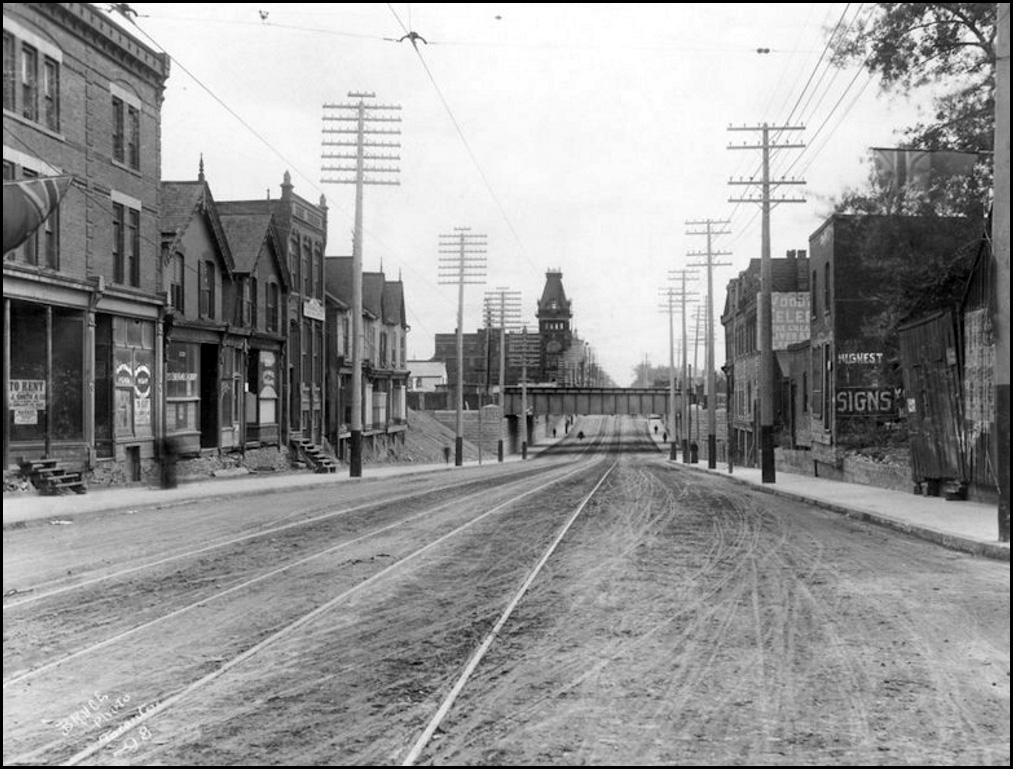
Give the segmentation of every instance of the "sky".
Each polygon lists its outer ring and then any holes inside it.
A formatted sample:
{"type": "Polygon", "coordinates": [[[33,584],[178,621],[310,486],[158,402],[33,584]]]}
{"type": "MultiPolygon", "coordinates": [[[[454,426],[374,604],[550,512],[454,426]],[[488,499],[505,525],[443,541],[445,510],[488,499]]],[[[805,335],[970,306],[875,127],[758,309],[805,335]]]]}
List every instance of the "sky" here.
{"type": "MultiPolygon", "coordinates": [[[[162,112],[162,176],[168,180],[195,179],[201,153],[211,190],[217,200],[278,196],[284,171],[291,171],[296,193],[312,201],[325,194],[329,208],[328,255],[351,255],[355,187],[322,182],[324,104],[348,103],[349,91],[374,92],[376,103],[401,105],[400,186],[367,186],[364,196],[364,267],[404,281],[409,323],[409,359],[429,359],[436,334],[455,331],[458,289],[439,283],[439,236],[464,226],[488,237],[486,284],[465,287],[464,330],[481,327],[483,293],[503,286],[522,293],[523,321],[534,328],[536,304],[549,269],[560,269],[573,312],[573,326],[618,385],[629,384],[638,362],[668,365],[670,339],[660,291],[672,285],[669,272],[701,261],[686,254],[706,248],[705,238],[688,235],[686,221],[729,220],[730,234],[714,239],[714,249],[730,252],[714,276],[718,366],[725,359],[719,318],[727,282],[761,253],[759,205],[728,201],[755,189],[727,184],[730,178],[758,176],[760,152],[728,149],[730,144],[757,144],[759,133],[728,131],[729,125],[805,125],[778,138],[807,147],[772,153],[772,176],[804,178],[806,185],[780,189],[807,202],[775,206],[771,228],[772,255],[804,248],[839,196],[867,179],[869,147],[898,145],[898,132],[925,112],[924,99],[882,95],[878,83],[862,70],[830,68],[824,54],[828,30],[871,11],[872,3],[633,4],[243,4],[133,3],[135,34],[174,57],[162,112]],[[415,49],[403,36],[410,30],[424,38],[415,49]]],[[[692,288],[702,301],[707,288],[702,270],[692,288]]]]}

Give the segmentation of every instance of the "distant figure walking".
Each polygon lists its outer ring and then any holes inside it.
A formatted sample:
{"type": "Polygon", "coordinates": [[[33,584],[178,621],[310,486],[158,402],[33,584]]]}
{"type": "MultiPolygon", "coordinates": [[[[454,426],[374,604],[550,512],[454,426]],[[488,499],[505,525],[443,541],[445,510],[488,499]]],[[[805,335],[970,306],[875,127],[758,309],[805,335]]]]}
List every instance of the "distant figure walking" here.
{"type": "Polygon", "coordinates": [[[656,425],[654,425],[654,434],[656,435],[658,432],[658,426],[656,425]]]}
{"type": "Polygon", "coordinates": [[[663,434],[663,442],[667,442],[668,440],[667,430],[663,434]]]}
{"type": "Polygon", "coordinates": [[[584,435],[583,431],[579,431],[578,434],[578,439],[582,441],[584,439],[585,435],[584,435]]]}
{"type": "Polygon", "coordinates": [[[552,434],[554,438],[557,436],[557,429],[554,427],[552,431],[552,434]]]}
{"type": "Polygon", "coordinates": [[[449,462],[451,451],[450,447],[446,446],[443,449],[444,456],[445,460],[446,461],[444,462],[449,464],[449,462]]]}

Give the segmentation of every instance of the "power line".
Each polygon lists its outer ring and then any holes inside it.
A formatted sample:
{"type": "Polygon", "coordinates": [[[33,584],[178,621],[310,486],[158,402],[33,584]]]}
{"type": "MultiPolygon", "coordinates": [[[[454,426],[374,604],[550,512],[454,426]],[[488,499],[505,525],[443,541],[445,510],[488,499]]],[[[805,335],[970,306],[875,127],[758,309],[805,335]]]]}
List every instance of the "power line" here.
{"type": "MultiPolygon", "coordinates": [[[[443,92],[427,64],[418,46],[413,45],[413,49],[436,92],[455,129],[479,175],[518,245],[522,256],[532,268],[537,270],[536,266],[529,256],[522,240],[477,158],[443,92]]],[[[387,6],[407,35],[410,31],[403,23],[392,6],[389,2],[387,6]]]]}
{"type": "MultiPolygon", "coordinates": [[[[852,4],[847,3],[832,32],[828,37],[819,57],[788,115],[780,122],[786,125],[790,123],[818,72],[831,46],[833,40],[837,35],[852,4]]],[[[744,234],[757,216],[757,212],[754,212],[746,226],[739,229],[740,236],[744,234]]],[[[738,211],[740,203],[736,202],[728,218],[733,218],[738,211]]],[[[761,168],[757,168],[748,178],[753,178],[760,172],[761,168]]],[[[776,141],[780,134],[775,134],[772,140],[776,141]]],[[[828,61],[827,67],[831,66],[828,61]]]]}

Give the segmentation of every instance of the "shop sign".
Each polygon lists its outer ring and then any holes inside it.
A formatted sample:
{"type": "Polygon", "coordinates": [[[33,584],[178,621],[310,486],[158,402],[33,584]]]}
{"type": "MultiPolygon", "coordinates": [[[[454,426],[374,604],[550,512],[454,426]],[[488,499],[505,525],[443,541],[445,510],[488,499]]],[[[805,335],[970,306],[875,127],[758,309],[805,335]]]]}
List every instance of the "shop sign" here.
{"type": "Polygon", "coordinates": [[[134,387],[133,372],[130,364],[126,363],[121,363],[117,365],[115,376],[115,382],[117,387],[130,388],[134,387]]]}
{"type": "Polygon", "coordinates": [[[134,387],[136,396],[140,399],[144,399],[148,398],[151,388],[151,375],[150,368],[144,364],[139,364],[136,368],[134,374],[134,387]]]}
{"type": "Polygon", "coordinates": [[[309,298],[304,300],[303,305],[303,317],[319,321],[325,321],[326,317],[326,312],[323,304],[317,298],[309,298]]]}
{"type": "Polygon", "coordinates": [[[267,351],[261,351],[259,356],[260,364],[260,386],[259,397],[263,398],[274,399],[278,397],[277,389],[275,361],[275,356],[273,352],[267,351]]]}
{"type": "Polygon", "coordinates": [[[11,379],[10,384],[10,407],[14,409],[21,408],[27,408],[35,410],[46,408],[46,380],[29,380],[11,379]]]}

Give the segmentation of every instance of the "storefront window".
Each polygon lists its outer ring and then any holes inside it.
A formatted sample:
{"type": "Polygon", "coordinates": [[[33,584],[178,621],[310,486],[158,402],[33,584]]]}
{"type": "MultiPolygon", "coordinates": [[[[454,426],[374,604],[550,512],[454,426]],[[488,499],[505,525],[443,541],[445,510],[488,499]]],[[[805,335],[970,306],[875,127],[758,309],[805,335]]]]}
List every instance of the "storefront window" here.
{"type": "Polygon", "coordinates": [[[168,434],[189,433],[198,433],[198,417],[200,382],[199,377],[200,349],[198,344],[172,343],[168,347],[168,358],[166,368],[166,403],[167,419],[166,430],[168,434]]]}
{"type": "Polygon", "coordinates": [[[262,350],[259,354],[259,376],[258,380],[259,420],[260,425],[277,424],[277,403],[278,399],[277,380],[277,357],[274,352],[262,350]]]}
{"type": "Polygon", "coordinates": [[[48,430],[50,439],[61,441],[83,441],[83,345],[84,320],[82,312],[63,308],[52,308],[51,370],[47,370],[47,310],[45,306],[30,303],[12,302],[11,310],[10,437],[12,441],[44,441],[48,430]]]}
{"type": "Polygon", "coordinates": [[[132,438],[149,437],[153,434],[152,413],[154,362],[154,326],[152,322],[122,317],[112,317],[113,342],[114,398],[115,432],[119,438],[132,438]]]}
{"type": "Polygon", "coordinates": [[[11,371],[10,375],[11,405],[9,414],[10,424],[10,437],[12,441],[43,441],[45,437],[46,409],[48,405],[46,354],[46,331],[45,308],[40,305],[18,302],[11,302],[11,371]]]}

